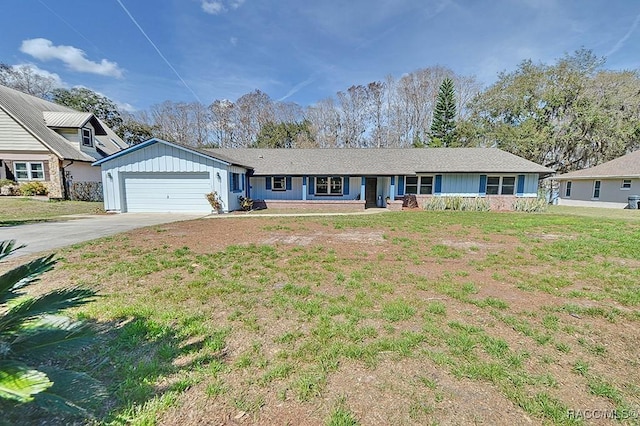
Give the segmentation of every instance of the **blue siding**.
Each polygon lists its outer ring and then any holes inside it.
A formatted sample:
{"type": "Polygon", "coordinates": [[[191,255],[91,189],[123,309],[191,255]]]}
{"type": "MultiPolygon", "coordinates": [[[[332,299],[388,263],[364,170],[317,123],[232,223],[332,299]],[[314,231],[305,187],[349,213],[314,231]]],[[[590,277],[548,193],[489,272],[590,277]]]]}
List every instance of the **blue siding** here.
{"type": "MultiPolygon", "coordinates": [[[[273,191],[270,189],[266,189],[271,179],[268,177],[260,176],[260,177],[250,177],[251,189],[251,198],[255,199],[272,200],[303,200],[303,177],[287,177],[287,189],[290,181],[290,188],[285,191],[273,191]]],[[[350,200],[355,199],[359,194],[349,190],[352,187],[359,187],[360,177],[344,177],[343,196],[320,196],[314,195],[315,181],[314,177],[307,178],[307,200],[350,200]]]]}

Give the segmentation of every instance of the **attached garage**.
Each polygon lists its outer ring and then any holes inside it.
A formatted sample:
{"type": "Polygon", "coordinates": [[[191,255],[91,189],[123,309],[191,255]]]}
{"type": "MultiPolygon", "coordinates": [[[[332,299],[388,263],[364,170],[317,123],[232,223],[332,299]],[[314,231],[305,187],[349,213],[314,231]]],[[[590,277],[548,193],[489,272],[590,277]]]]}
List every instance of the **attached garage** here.
{"type": "Polygon", "coordinates": [[[212,209],[204,194],[211,192],[211,180],[208,173],[177,173],[136,173],[124,174],[124,197],[125,211],[130,212],[208,212],[212,209]]]}
{"type": "Polygon", "coordinates": [[[239,208],[238,197],[238,183],[246,180],[248,168],[228,160],[213,153],[157,139],[152,139],[96,162],[93,166],[100,166],[102,175],[105,210],[116,212],[133,212],[210,213],[212,209],[206,197],[208,193],[216,192],[222,206],[222,211],[231,211],[239,208]]]}

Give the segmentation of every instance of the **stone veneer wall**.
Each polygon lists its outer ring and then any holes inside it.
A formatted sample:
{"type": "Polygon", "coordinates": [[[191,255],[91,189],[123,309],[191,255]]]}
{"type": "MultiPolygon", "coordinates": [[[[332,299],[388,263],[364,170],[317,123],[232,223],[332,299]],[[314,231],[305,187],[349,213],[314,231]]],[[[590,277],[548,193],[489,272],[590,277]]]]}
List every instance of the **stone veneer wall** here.
{"type": "Polygon", "coordinates": [[[49,179],[43,182],[47,188],[49,192],[48,193],[49,198],[60,199],[64,198],[64,193],[63,189],[62,178],[59,159],[54,155],[50,155],[48,163],[49,163],[49,179]]]}

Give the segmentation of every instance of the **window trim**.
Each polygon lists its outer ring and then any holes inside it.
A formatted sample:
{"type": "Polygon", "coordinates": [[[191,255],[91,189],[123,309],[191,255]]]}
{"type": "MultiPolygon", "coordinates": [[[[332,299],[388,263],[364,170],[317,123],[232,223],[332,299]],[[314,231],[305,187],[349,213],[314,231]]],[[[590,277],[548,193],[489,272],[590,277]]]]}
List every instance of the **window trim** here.
{"type": "MultiPolygon", "coordinates": [[[[314,180],[314,194],[317,196],[344,196],[344,176],[317,176],[314,180]],[[326,192],[318,192],[319,180],[324,178],[327,179],[326,188],[326,192]],[[332,186],[333,188],[332,181],[334,179],[339,179],[340,183],[339,187],[341,192],[332,192],[332,186]]],[[[325,186],[324,184],[321,186],[325,186]]]]}
{"type": "Polygon", "coordinates": [[[433,195],[435,188],[435,175],[412,175],[404,177],[404,194],[411,195],[433,195]],[[421,191],[423,186],[430,186],[431,191],[427,193],[424,193],[421,191]],[[414,193],[407,190],[407,186],[416,186],[416,192],[414,193]],[[416,184],[409,184],[407,180],[416,178],[416,184]],[[428,184],[423,184],[423,179],[431,179],[431,182],[428,184]]]}
{"type": "Polygon", "coordinates": [[[632,187],[632,179],[623,179],[621,185],[620,189],[623,190],[627,191],[631,189],[632,187]],[[628,182],[628,186],[625,186],[625,183],[628,182]]]}
{"type": "Polygon", "coordinates": [[[598,200],[600,199],[601,185],[601,180],[594,180],[594,182],[592,192],[592,200],[598,200]],[[597,194],[596,196],[596,192],[597,190],[597,194]]]}
{"type": "MultiPolygon", "coordinates": [[[[485,190],[485,195],[489,196],[490,195],[516,195],[517,189],[517,175],[487,175],[486,179],[485,190]],[[513,187],[513,192],[506,194],[503,193],[504,182],[504,178],[513,178],[514,180],[513,185],[508,185],[513,187]],[[489,181],[493,178],[498,178],[498,182],[497,186],[498,190],[497,193],[491,193],[488,191],[489,185],[489,181]]],[[[494,185],[490,185],[493,187],[494,185]]]]}
{"type": "Polygon", "coordinates": [[[93,133],[91,129],[91,128],[84,127],[82,128],[81,129],[81,145],[85,147],[90,147],[88,148],[94,147],[93,137],[93,133]],[[88,135],[85,135],[85,131],[88,132],[88,135]],[[88,143],[85,143],[85,140],[88,140],[88,143]]]}
{"type": "Polygon", "coordinates": [[[566,181],[565,188],[565,198],[571,198],[572,186],[572,181],[566,181]]]}
{"type": "Polygon", "coordinates": [[[13,164],[13,170],[14,176],[17,181],[45,181],[45,175],[44,162],[40,161],[40,162],[36,161],[32,162],[26,161],[15,161],[13,164]],[[19,172],[26,172],[28,177],[19,178],[18,175],[17,165],[20,164],[24,164],[26,169],[19,172]],[[32,165],[40,165],[41,170],[35,172],[43,174],[41,178],[34,178],[33,175],[34,171],[32,165]]]}

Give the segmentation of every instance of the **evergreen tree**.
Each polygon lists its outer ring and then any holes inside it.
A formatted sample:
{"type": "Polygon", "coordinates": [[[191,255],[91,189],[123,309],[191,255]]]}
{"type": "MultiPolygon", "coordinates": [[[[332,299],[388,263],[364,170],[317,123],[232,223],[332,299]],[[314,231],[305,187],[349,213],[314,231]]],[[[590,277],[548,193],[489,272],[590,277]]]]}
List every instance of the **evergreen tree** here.
{"type": "Polygon", "coordinates": [[[434,147],[447,147],[456,146],[456,108],[454,82],[449,78],[445,78],[440,86],[432,121],[431,130],[431,141],[429,146],[434,147]]]}

